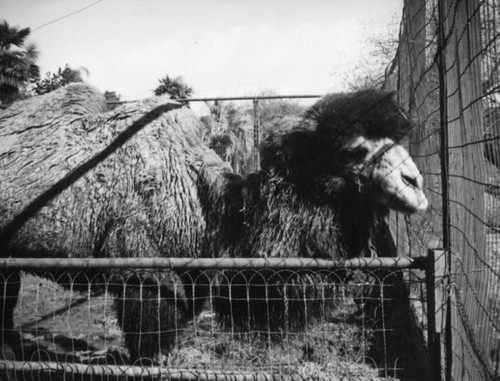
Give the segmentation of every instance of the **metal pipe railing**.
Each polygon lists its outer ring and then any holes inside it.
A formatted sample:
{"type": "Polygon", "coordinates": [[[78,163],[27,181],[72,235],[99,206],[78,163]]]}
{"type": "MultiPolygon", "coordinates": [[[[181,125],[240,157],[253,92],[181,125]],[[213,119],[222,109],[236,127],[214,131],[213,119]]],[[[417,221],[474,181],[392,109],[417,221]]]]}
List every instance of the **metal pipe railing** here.
{"type": "Polygon", "coordinates": [[[100,379],[103,377],[117,377],[125,379],[131,378],[136,379],[142,378],[153,379],[183,380],[187,381],[192,380],[221,380],[244,381],[276,381],[289,379],[289,377],[276,375],[264,372],[240,372],[205,370],[192,370],[149,366],[151,367],[140,366],[118,365],[93,365],[74,363],[52,362],[38,362],[4,361],[0,360],[0,375],[15,372],[25,375],[34,374],[37,380],[42,375],[46,377],[52,375],[76,375],[88,377],[94,376],[100,379]]]}
{"type": "MultiPolygon", "coordinates": [[[[315,98],[319,98],[323,95],[317,95],[313,94],[311,95],[281,95],[259,96],[250,96],[228,97],[211,97],[191,98],[171,99],[172,101],[181,102],[195,102],[218,101],[230,101],[255,100],[286,99],[315,98]]],[[[107,101],[106,103],[109,105],[115,105],[129,103],[137,102],[137,100],[130,101],[107,101]]]]}
{"type": "Polygon", "coordinates": [[[356,258],[345,260],[333,260],[305,258],[4,258],[0,259],[0,269],[20,270],[25,269],[93,269],[112,268],[167,269],[289,269],[293,270],[308,269],[328,270],[333,269],[381,269],[403,269],[407,268],[420,269],[425,269],[425,258],[391,257],[379,257],[377,258],[356,258]]]}

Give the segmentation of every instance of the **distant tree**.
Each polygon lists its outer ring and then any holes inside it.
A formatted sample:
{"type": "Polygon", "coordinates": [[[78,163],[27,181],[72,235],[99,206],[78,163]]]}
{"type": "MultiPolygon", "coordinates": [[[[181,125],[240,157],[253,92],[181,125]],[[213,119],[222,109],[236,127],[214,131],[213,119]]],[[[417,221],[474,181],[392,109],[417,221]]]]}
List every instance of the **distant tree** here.
{"type": "Polygon", "coordinates": [[[11,27],[5,19],[0,25],[0,102],[6,104],[10,103],[19,98],[22,98],[30,81],[39,77],[39,67],[35,64],[39,54],[36,44],[25,44],[26,39],[30,36],[30,28],[11,27]]]}
{"type": "Polygon", "coordinates": [[[157,96],[167,94],[173,99],[178,99],[187,98],[191,97],[194,92],[192,88],[186,84],[181,76],[179,76],[172,78],[167,75],[164,77],[159,79],[159,85],[155,88],[154,93],[157,96]]]}
{"type": "MultiPolygon", "coordinates": [[[[268,131],[277,127],[285,120],[297,120],[303,114],[305,107],[301,105],[294,99],[288,99],[284,98],[282,99],[263,99],[259,100],[259,113],[261,130],[265,135],[268,131]]],[[[260,93],[258,96],[274,96],[278,94],[273,90],[267,90],[260,93]]]]}
{"type": "Polygon", "coordinates": [[[251,168],[251,157],[253,145],[252,134],[252,125],[251,118],[244,108],[237,106],[231,102],[222,102],[216,101],[208,105],[211,113],[210,116],[201,119],[206,128],[204,139],[211,148],[224,160],[230,163],[234,171],[241,174],[247,173],[251,168]]]}
{"type": "MultiPolygon", "coordinates": [[[[119,102],[121,99],[121,95],[116,93],[115,91],[105,91],[104,96],[107,102],[119,102]]],[[[111,110],[112,110],[119,106],[119,104],[108,104],[108,109],[111,110]]]]}
{"type": "Polygon", "coordinates": [[[72,69],[67,63],[64,68],[59,67],[58,71],[54,73],[48,72],[43,80],[40,78],[35,81],[33,91],[39,95],[47,93],[73,82],[83,82],[83,73],[89,74],[87,70],[83,68],[79,69],[72,69]]]}
{"type": "Polygon", "coordinates": [[[399,41],[398,37],[399,25],[399,20],[395,13],[392,18],[387,23],[386,27],[374,32],[372,29],[367,28],[365,34],[367,37],[365,42],[366,46],[365,54],[355,63],[344,81],[350,91],[354,91],[369,88],[379,88],[383,86],[387,76],[393,67],[394,61],[398,48],[399,41]]]}
{"type": "MultiPolygon", "coordinates": [[[[234,171],[243,175],[248,174],[253,168],[252,156],[254,147],[253,132],[254,127],[253,114],[253,107],[247,104],[238,106],[231,102],[224,102],[216,101],[207,105],[212,113],[207,117],[203,117],[202,121],[206,128],[204,139],[208,144],[221,158],[230,163],[234,171]]],[[[304,107],[294,100],[284,99],[272,99],[268,100],[259,100],[259,118],[263,136],[268,132],[285,124],[292,124],[298,120],[304,111],[304,107]]],[[[258,96],[267,96],[277,94],[272,90],[263,92],[258,96]]]]}

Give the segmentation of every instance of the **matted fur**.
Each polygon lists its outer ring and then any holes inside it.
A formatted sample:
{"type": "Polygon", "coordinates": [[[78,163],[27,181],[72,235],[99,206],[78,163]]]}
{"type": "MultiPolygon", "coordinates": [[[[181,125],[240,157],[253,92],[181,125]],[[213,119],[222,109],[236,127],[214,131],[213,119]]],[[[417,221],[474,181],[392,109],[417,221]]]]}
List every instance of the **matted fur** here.
{"type": "MultiPolygon", "coordinates": [[[[262,170],[241,182],[243,225],[243,233],[231,255],[250,257],[299,257],[337,259],[371,256],[374,249],[388,254],[386,232],[384,222],[388,209],[374,201],[370,187],[362,187],[351,171],[342,147],[351,139],[359,135],[374,139],[388,137],[396,141],[401,139],[413,126],[394,100],[394,94],[381,91],[369,90],[350,94],[335,94],[326,96],[307,111],[303,119],[293,125],[278,129],[264,140],[261,152],[262,170]]],[[[309,271],[294,273],[288,277],[257,276],[251,271],[228,273],[223,279],[220,297],[215,299],[214,306],[221,319],[233,329],[245,331],[252,325],[257,329],[269,329],[274,332],[304,328],[309,319],[322,315],[329,300],[335,296],[335,285],[340,279],[317,274],[313,277],[309,271]],[[245,278],[248,286],[232,287],[230,299],[228,284],[241,284],[245,278]],[[315,289],[314,285],[323,285],[315,289]]]]}
{"type": "MultiPolygon", "coordinates": [[[[207,208],[211,205],[204,190],[217,188],[216,181],[222,174],[230,174],[230,167],[201,142],[201,125],[195,115],[188,108],[164,98],[155,98],[126,105],[108,113],[102,113],[107,108],[103,97],[96,89],[84,84],[73,84],[48,94],[15,104],[0,114],[0,247],[2,257],[128,258],[133,257],[200,257],[207,254],[205,241],[207,208]]],[[[185,301],[192,288],[183,289],[181,277],[174,273],[160,277],[157,273],[145,273],[140,276],[141,281],[113,273],[112,283],[126,283],[125,291],[116,288],[116,295],[125,295],[127,300],[118,303],[118,311],[128,311],[120,315],[120,322],[125,333],[125,340],[133,360],[139,357],[154,357],[158,352],[158,335],[149,335],[149,331],[170,330],[174,319],[180,328],[193,315],[192,304],[185,301]],[[185,300],[177,306],[168,300],[158,308],[153,302],[142,305],[136,286],[140,283],[148,286],[148,293],[160,291],[165,298],[185,300]],[[138,317],[136,312],[143,310],[145,316],[138,317]]],[[[13,329],[12,314],[17,298],[15,281],[7,285],[1,324],[5,331],[13,329]]],[[[174,343],[175,333],[161,336],[162,344],[168,349],[174,343]]]]}

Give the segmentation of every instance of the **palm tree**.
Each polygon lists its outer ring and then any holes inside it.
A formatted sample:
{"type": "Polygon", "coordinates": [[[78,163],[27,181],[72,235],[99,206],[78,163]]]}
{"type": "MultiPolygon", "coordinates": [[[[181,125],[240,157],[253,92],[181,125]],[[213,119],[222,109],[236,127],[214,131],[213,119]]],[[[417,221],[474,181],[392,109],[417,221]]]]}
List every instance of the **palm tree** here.
{"type": "Polygon", "coordinates": [[[39,68],[35,63],[39,54],[37,47],[33,44],[25,44],[25,41],[30,34],[30,28],[25,28],[11,27],[5,19],[0,25],[0,101],[3,103],[9,103],[16,99],[25,88],[28,83],[39,76],[39,68]]]}
{"type": "Polygon", "coordinates": [[[180,99],[187,98],[191,97],[194,91],[191,87],[186,84],[181,76],[179,76],[172,78],[167,75],[163,78],[158,79],[160,83],[153,93],[158,96],[164,94],[168,94],[173,99],[180,99]]]}

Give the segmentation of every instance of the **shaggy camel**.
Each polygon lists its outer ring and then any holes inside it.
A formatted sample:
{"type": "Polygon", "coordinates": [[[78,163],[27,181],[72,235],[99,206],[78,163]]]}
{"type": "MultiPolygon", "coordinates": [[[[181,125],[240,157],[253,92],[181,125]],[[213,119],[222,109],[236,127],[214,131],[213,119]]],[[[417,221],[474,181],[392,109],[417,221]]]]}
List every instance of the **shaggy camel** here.
{"type": "MultiPolygon", "coordinates": [[[[262,170],[245,178],[238,175],[201,141],[201,125],[189,108],[161,97],[126,105],[106,114],[104,97],[86,84],[73,84],[49,94],[17,103],[0,113],[0,250],[2,257],[110,258],[151,257],[304,257],[337,259],[371,255],[379,225],[390,209],[408,213],[425,210],[427,201],[424,195],[422,177],[408,153],[398,142],[410,130],[411,124],[390,93],[372,90],[348,94],[328,95],[309,109],[298,124],[277,130],[262,145],[262,170]]],[[[115,286],[117,314],[132,361],[142,357],[155,358],[162,350],[168,352],[175,341],[175,328],[182,327],[200,311],[211,281],[195,272],[152,271],[137,273],[126,280],[125,273],[113,272],[108,275],[115,286]]],[[[276,321],[300,319],[300,313],[285,316],[281,305],[247,305],[245,300],[261,297],[258,287],[243,290],[237,287],[232,295],[244,293],[245,298],[233,303],[226,298],[233,281],[220,281],[214,306],[221,321],[238,311],[241,327],[248,324],[263,325],[261,308],[266,307],[277,313],[276,321]]],[[[0,289],[2,344],[16,349],[19,338],[14,329],[13,314],[19,288],[19,273],[4,273],[0,289]]],[[[266,273],[262,271],[262,279],[255,281],[255,286],[266,282],[266,273]]]]}

